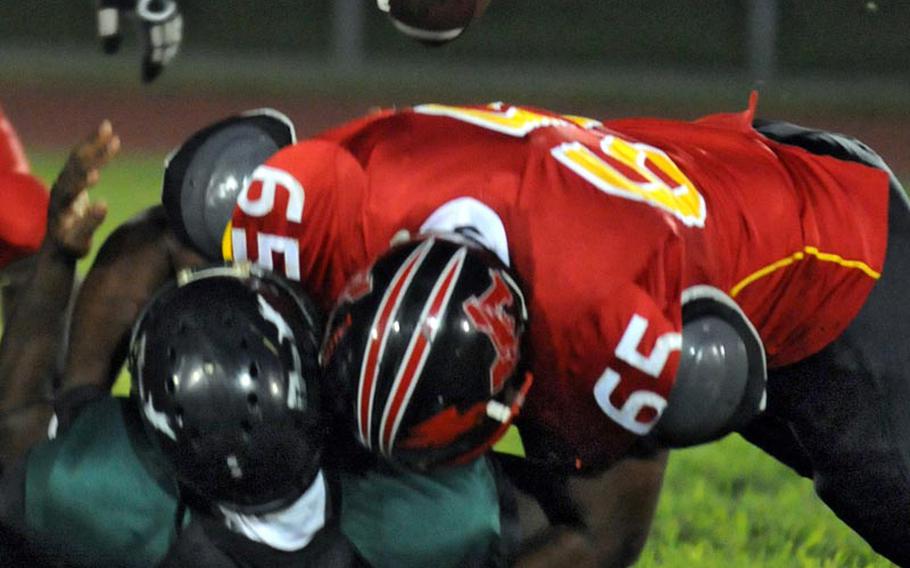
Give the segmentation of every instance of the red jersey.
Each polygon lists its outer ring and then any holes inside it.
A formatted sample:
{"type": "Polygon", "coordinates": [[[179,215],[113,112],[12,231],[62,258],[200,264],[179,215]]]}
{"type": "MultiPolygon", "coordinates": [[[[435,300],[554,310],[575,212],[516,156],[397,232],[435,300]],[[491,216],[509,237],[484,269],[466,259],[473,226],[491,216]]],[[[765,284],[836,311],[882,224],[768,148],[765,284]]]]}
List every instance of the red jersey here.
{"type": "Polygon", "coordinates": [[[44,237],[49,196],[42,183],[32,176],[20,142],[15,131],[0,109],[0,204],[0,254],[0,269],[12,261],[36,251],[44,237]]]}
{"type": "Polygon", "coordinates": [[[486,107],[419,106],[407,110],[375,114],[280,151],[257,171],[239,199],[226,245],[233,257],[251,259],[296,278],[325,309],[331,306],[346,280],[386,250],[398,231],[418,232],[433,215],[464,198],[489,210],[504,230],[507,257],[523,284],[530,308],[530,362],[535,382],[522,413],[555,434],[578,466],[606,464],[622,456],[638,435],[647,434],[665,406],[679,362],[682,291],[690,285],[709,284],[734,295],[761,332],[772,365],[799,360],[833,340],[858,310],[880,270],[884,255],[888,177],[870,168],[818,157],[770,142],[750,128],[751,115],[720,116],[693,123],[631,119],[607,124],[496,103],[486,107]]]}

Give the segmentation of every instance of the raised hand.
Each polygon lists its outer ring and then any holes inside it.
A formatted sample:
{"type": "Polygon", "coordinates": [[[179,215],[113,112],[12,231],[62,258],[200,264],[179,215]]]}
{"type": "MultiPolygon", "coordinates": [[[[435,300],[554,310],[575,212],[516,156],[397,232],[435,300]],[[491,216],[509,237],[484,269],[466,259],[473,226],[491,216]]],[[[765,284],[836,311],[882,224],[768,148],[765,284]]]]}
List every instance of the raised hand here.
{"type": "Polygon", "coordinates": [[[90,251],[92,236],[107,214],[107,205],[101,202],[90,202],[87,190],[98,182],[100,169],[120,150],[120,139],[113,131],[111,123],[105,119],[96,131],[73,149],[63,169],[52,187],[48,212],[48,227],[45,242],[46,246],[51,246],[64,255],[75,258],[81,258],[90,251]]]}

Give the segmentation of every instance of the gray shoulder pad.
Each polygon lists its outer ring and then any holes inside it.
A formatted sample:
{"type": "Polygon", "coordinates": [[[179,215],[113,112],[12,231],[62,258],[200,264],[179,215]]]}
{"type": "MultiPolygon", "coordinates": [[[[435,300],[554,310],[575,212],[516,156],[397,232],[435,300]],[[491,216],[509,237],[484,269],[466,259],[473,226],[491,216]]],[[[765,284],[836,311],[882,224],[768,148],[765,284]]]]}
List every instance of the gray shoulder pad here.
{"type": "Polygon", "coordinates": [[[285,115],[270,109],[260,109],[229,118],[198,131],[169,155],[165,162],[165,168],[162,199],[172,229],[181,240],[211,260],[221,260],[222,237],[233,212],[238,195],[250,181],[255,169],[281,148],[295,142],[294,126],[285,115]]]}
{"type": "Polygon", "coordinates": [[[765,400],[766,369],[763,347],[755,329],[733,300],[715,288],[700,286],[689,290],[684,294],[682,343],[681,358],[677,376],[666,407],[655,429],[655,434],[660,443],[669,447],[684,447],[716,440],[743,426],[763,409],[765,400]]]}

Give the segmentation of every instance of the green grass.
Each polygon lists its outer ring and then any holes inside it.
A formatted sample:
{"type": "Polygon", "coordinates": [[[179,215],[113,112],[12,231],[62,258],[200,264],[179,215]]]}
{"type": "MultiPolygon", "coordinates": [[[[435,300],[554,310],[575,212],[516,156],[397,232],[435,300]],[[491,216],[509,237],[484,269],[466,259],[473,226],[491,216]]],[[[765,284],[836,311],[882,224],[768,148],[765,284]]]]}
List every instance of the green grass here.
{"type": "Polygon", "coordinates": [[[875,554],[867,544],[836,517],[814,494],[811,481],[801,478],[737,436],[731,436],[719,443],[672,453],[662,495],[652,533],[639,565],[669,567],[710,567],[751,566],[819,568],[889,566],[893,565],[875,554]]]}
{"type": "MultiPolygon", "coordinates": [[[[720,443],[672,454],[663,492],[651,536],[638,565],[668,567],[728,567],[753,566],[819,568],[891,566],[878,556],[815,497],[811,484],[736,436],[732,436],[720,443]]],[[[117,224],[159,200],[162,156],[134,155],[120,156],[103,171],[100,184],[92,192],[94,198],[106,200],[110,206],[109,218],[96,239],[96,247],[117,224]]],[[[36,174],[49,183],[65,159],[65,153],[36,152],[31,157],[36,174]]],[[[88,267],[84,260],[80,269],[88,267]]],[[[123,391],[125,383],[117,385],[123,391]]]]}

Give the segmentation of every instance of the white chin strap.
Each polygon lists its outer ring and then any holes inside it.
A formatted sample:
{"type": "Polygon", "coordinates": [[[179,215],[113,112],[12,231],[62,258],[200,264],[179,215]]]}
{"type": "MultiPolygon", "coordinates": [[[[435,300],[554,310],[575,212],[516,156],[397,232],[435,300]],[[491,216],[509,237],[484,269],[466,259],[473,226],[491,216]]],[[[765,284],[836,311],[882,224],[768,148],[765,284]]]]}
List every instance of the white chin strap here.
{"type": "Polygon", "coordinates": [[[220,506],[227,527],[234,532],[240,534],[253,541],[265,544],[275,549],[285,551],[295,551],[303,549],[310,543],[318,531],[325,527],[327,508],[327,494],[326,483],[321,470],[309,488],[299,499],[289,506],[277,512],[260,515],[243,515],[220,506]]]}

